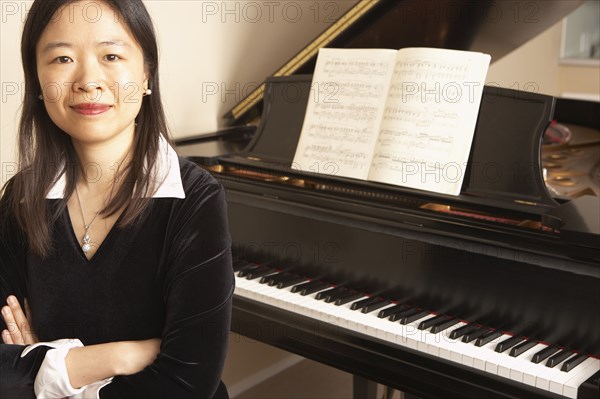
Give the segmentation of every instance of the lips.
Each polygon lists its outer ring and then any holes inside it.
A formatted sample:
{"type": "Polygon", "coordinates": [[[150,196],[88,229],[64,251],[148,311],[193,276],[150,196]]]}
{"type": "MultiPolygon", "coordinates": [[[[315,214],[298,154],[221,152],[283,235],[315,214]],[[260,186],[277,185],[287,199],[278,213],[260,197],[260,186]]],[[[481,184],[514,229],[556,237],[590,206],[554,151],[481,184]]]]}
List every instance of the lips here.
{"type": "Polygon", "coordinates": [[[106,112],[112,107],[106,104],[92,103],[82,103],[71,106],[74,111],[83,115],[98,115],[106,112]]]}

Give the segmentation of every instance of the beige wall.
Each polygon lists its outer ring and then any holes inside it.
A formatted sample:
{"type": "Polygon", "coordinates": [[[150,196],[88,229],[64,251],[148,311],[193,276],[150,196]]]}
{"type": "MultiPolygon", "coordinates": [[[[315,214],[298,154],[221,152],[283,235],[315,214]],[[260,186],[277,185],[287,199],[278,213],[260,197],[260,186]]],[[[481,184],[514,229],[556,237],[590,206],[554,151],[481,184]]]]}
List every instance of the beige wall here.
{"type": "Polygon", "coordinates": [[[558,67],[559,73],[558,93],[579,93],[592,95],[596,98],[600,98],[600,68],[597,66],[584,66],[562,65],[558,67]]]}
{"type": "MultiPolygon", "coordinates": [[[[334,20],[340,17],[355,1],[347,0],[325,1],[223,1],[189,0],[145,0],[146,4],[154,20],[159,39],[161,58],[161,89],[169,123],[175,136],[180,137],[214,131],[222,124],[221,116],[242,98],[244,94],[289,59],[306,43],[321,32],[334,20]]],[[[32,1],[0,0],[1,13],[0,38],[0,78],[2,93],[0,113],[0,162],[1,166],[0,184],[14,173],[16,128],[22,93],[21,89],[23,80],[20,62],[19,46],[22,24],[32,1]]]]}
{"type": "MultiPolygon", "coordinates": [[[[338,17],[355,1],[351,0],[323,1],[211,1],[189,0],[145,0],[155,23],[161,45],[161,76],[165,107],[173,134],[178,137],[213,131],[222,124],[221,116],[251,88],[297,52],[300,47],[324,29],[332,18],[338,17]]],[[[578,92],[598,95],[600,91],[600,73],[598,67],[563,66],[558,64],[562,24],[558,24],[492,65],[487,78],[488,83],[524,90],[533,90],[555,96],[565,92],[578,92]]],[[[13,174],[15,165],[15,133],[22,93],[21,89],[23,80],[19,58],[19,39],[23,21],[32,1],[0,0],[1,11],[0,38],[0,79],[1,89],[0,120],[0,184],[13,174]]]]}
{"type": "Polygon", "coordinates": [[[500,86],[523,90],[534,90],[541,93],[555,96],[559,96],[566,92],[586,94],[600,96],[600,68],[596,66],[563,65],[559,63],[563,21],[561,21],[540,35],[491,65],[486,80],[486,84],[499,84],[500,86]]]}
{"type": "Polygon", "coordinates": [[[560,22],[542,34],[526,43],[506,56],[491,64],[486,80],[486,84],[494,84],[515,89],[533,91],[551,95],[559,95],[559,79],[558,60],[560,49],[561,31],[560,22]]]}

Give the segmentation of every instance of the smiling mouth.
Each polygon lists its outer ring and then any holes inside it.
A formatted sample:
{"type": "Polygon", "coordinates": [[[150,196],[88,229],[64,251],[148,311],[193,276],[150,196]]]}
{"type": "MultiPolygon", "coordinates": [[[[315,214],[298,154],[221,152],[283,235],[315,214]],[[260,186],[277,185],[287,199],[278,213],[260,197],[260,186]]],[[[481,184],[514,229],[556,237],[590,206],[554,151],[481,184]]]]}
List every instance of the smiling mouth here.
{"type": "Polygon", "coordinates": [[[108,111],[111,107],[110,105],[98,104],[79,104],[70,107],[76,112],[83,115],[97,115],[102,114],[108,111]]]}

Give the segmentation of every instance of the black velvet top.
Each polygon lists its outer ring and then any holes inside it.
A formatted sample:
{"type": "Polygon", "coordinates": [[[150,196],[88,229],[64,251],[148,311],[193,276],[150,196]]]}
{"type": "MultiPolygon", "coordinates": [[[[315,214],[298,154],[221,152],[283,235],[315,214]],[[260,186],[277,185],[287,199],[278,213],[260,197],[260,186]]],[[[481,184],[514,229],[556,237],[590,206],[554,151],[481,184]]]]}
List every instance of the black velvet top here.
{"type": "MultiPolygon", "coordinates": [[[[20,251],[23,242],[6,212],[5,202],[0,202],[1,225],[0,262],[0,301],[14,293],[23,305],[23,296],[28,298],[33,317],[33,327],[40,341],[50,341],[63,338],[79,338],[85,345],[126,340],[139,340],[156,337],[162,338],[160,352],[154,363],[139,373],[128,376],[117,376],[100,391],[100,398],[217,398],[228,397],[220,378],[225,359],[234,284],[224,190],[212,176],[194,164],[180,158],[180,169],[185,198],[152,198],[150,208],[140,222],[121,229],[116,223],[90,261],[86,258],[74,233],[67,208],[53,225],[53,249],[49,257],[42,259],[30,253],[20,251]]],[[[32,384],[47,347],[36,348],[22,359],[18,358],[24,346],[14,345],[0,345],[0,397],[34,397],[32,384]]],[[[58,206],[60,200],[48,200],[50,207],[58,206]]],[[[1,317],[0,328],[5,328],[1,317]]]]}

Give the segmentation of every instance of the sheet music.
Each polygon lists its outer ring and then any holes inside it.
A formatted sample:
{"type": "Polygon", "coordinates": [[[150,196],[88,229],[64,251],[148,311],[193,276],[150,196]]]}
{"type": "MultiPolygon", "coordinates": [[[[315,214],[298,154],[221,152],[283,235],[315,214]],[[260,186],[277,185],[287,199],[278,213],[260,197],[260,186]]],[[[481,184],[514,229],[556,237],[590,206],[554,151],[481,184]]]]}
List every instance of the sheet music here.
{"type": "Polygon", "coordinates": [[[354,49],[341,51],[327,48],[320,50],[314,74],[312,87],[299,142],[296,151],[292,168],[300,170],[317,172],[362,179],[367,178],[383,114],[383,104],[387,95],[394,66],[397,50],[354,49]]]}
{"type": "Polygon", "coordinates": [[[407,48],[398,51],[389,92],[368,179],[398,185],[455,195],[459,195],[464,177],[489,60],[489,54],[438,49],[407,48]]]}

